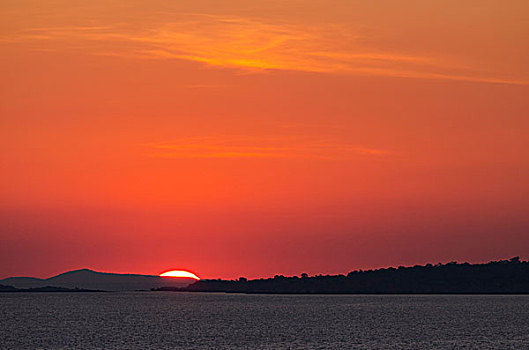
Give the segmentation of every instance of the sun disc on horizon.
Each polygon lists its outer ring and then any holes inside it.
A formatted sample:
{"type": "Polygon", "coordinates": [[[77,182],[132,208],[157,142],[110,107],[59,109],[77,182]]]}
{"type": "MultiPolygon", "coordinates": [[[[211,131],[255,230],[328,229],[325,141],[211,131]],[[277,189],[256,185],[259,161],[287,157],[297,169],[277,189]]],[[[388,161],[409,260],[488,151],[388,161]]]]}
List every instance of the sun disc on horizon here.
{"type": "Polygon", "coordinates": [[[191,272],[183,270],[171,270],[160,274],[159,276],[162,277],[182,278],[189,278],[197,280],[201,279],[195,274],[191,272]]]}

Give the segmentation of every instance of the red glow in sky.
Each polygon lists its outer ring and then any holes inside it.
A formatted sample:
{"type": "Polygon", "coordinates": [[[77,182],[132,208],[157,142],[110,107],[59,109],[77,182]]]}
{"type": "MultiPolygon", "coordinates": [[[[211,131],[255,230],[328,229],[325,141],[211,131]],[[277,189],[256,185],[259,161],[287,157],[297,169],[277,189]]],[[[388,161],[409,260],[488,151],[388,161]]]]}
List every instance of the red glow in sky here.
{"type": "Polygon", "coordinates": [[[45,277],[84,266],[105,271],[155,274],[172,266],[186,266],[205,278],[342,273],[352,269],[455,260],[477,262],[519,255],[526,258],[529,241],[529,49],[527,43],[529,2],[525,0],[501,1],[320,1],[316,0],[256,2],[238,1],[88,1],[6,0],[1,2],[0,57],[0,276],[25,275],[45,277]]]}

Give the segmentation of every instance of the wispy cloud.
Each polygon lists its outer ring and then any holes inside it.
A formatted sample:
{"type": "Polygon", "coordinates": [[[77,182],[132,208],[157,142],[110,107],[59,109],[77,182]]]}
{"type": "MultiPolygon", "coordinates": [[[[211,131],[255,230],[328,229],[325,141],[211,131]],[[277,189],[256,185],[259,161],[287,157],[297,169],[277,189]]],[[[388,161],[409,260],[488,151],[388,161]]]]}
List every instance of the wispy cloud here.
{"type": "Polygon", "coordinates": [[[171,142],[155,143],[146,145],[149,149],[148,155],[155,157],[176,158],[290,158],[313,159],[344,159],[361,156],[372,156],[381,157],[391,155],[391,151],[338,142],[328,139],[305,137],[263,137],[259,138],[253,137],[217,137],[207,137],[185,138],[171,142]]]}
{"type": "Polygon", "coordinates": [[[125,25],[35,28],[0,39],[5,42],[33,41],[38,42],[47,42],[55,40],[70,40],[76,48],[82,45],[83,40],[92,42],[88,51],[92,54],[157,59],[176,59],[200,62],[211,66],[244,69],[256,71],[273,70],[285,70],[354,75],[402,77],[428,79],[470,81],[474,82],[528,85],[528,81],[505,78],[473,71],[469,65],[452,58],[390,51],[376,45],[373,40],[369,41],[351,28],[332,24],[315,26],[265,21],[260,19],[193,14],[169,23],[153,23],[149,28],[135,29],[125,25]],[[103,45],[110,42],[114,45],[103,45]]]}
{"type": "Polygon", "coordinates": [[[169,23],[138,36],[128,38],[133,41],[142,42],[153,48],[144,51],[151,55],[163,58],[174,58],[192,60],[216,66],[241,67],[256,69],[272,69],[297,70],[315,72],[332,72],[354,70],[354,65],[367,69],[369,63],[380,65],[388,62],[415,63],[426,65],[436,65],[431,58],[375,52],[368,52],[356,45],[357,52],[348,52],[341,44],[354,45],[359,37],[345,28],[304,26],[287,24],[276,24],[241,18],[229,18],[210,16],[196,16],[196,21],[169,23]]]}

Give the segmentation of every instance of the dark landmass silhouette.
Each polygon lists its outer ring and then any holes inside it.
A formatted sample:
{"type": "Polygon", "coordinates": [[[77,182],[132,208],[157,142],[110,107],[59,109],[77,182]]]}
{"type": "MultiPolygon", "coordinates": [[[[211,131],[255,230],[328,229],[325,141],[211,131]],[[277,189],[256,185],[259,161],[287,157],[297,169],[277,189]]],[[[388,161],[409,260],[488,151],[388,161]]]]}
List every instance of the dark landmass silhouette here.
{"type": "Polygon", "coordinates": [[[82,289],[76,288],[72,289],[68,288],[50,286],[31,288],[25,288],[21,289],[10,286],[2,285],[0,283],[0,293],[15,293],[19,292],[28,293],[35,293],[58,292],[105,292],[101,290],[82,289]]]}
{"type": "Polygon", "coordinates": [[[364,271],[360,270],[350,272],[346,275],[321,275],[309,277],[306,273],[301,276],[287,277],[278,274],[273,278],[248,280],[244,277],[236,280],[200,280],[184,288],[163,287],[152,289],[156,291],[211,292],[240,293],[287,294],[525,294],[529,293],[529,262],[523,261],[516,257],[509,260],[494,261],[484,264],[457,263],[417,265],[412,267],[385,268],[364,271]]]}
{"type": "Polygon", "coordinates": [[[55,287],[73,289],[83,289],[113,291],[126,291],[149,290],[153,288],[171,287],[176,288],[186,286],[195,281],[193,279],[179,278],[170,278],[151,275],[128,274],[108,273],[98,272],[87,269],[80,269],[82,270],[69,271],[47,279],[42,279],[30,277],[12,277],[0,280],[0,284],[25,289],[34,288],[55,287]]]}

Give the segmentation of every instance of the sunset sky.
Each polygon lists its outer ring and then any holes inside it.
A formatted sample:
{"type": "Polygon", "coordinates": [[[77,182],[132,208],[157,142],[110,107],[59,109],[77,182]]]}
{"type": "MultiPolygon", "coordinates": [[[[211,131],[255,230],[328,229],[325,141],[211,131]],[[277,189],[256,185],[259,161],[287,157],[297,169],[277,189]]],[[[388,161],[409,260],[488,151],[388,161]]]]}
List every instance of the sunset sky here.
{"type": "Polygon", "coordinates": [[[457,261],[479,262],[529,254],[529,0],[418,0],[404,1],[338,0],[186,1],[164,0],[1,0],[0,9],[0,278],[16,275],[47,277],[72,269],[87,268],[103,271],[155,274],[171,269],[188,269],[203,278],[266,277],[276,275],[347,273],[353,269],[457,261]]]}

